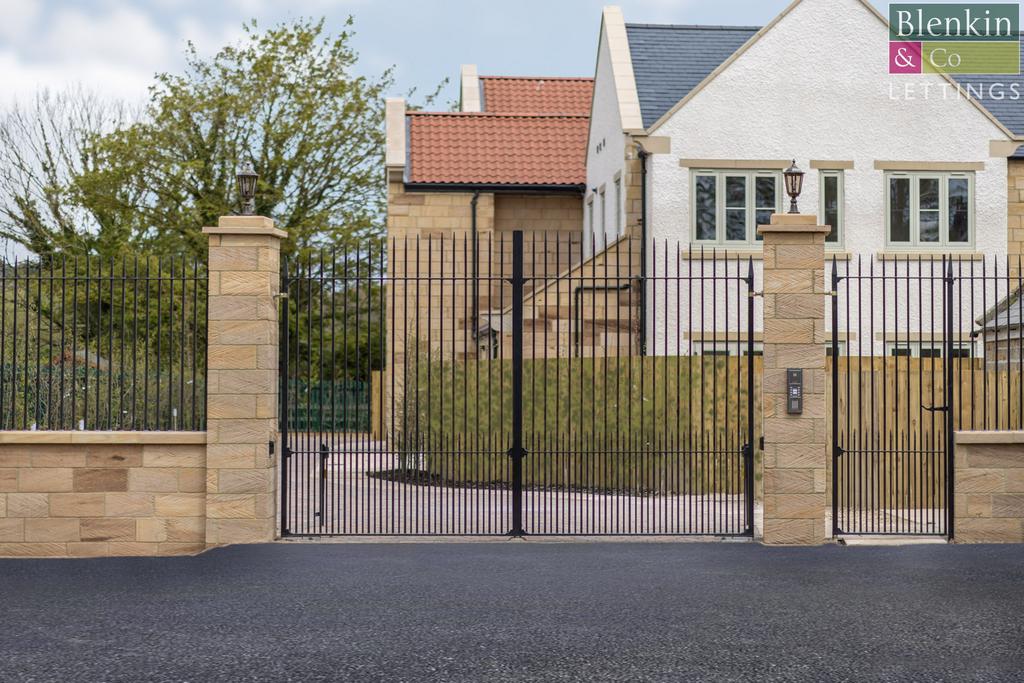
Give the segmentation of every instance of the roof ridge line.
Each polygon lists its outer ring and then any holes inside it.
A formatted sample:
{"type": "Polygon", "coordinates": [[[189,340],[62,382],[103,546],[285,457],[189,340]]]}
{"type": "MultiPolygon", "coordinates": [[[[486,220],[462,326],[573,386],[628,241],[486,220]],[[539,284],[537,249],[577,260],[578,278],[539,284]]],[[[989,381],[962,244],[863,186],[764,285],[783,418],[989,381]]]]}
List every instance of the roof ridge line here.
{"type": "Polygon", "coordinates": [[[590,82],[594,81],[594,77],[576,76],[521,76],[499,75],[479,75],[478,79],[505,80],[544,80],[567,81],[583,81],[590,82]]]}
{"type": "Polygon", "coordinates": [[[494,118],[554,118],[577,119],[589,119],[589,114],[547,113],[487,112],[428,112],[416,110],[406,112],[407,115],[426,116],[438,116],[494,118]]]}
{"type": "Polygon", "coordinates": [[[762,29],[762,26],[739,25],[712,25],[690,24],[662,24],[640,23],[626,23],[627,28],[631,27],[665,29],[690,29],[713,30],[745,30],[758,31],[762,29]]]}

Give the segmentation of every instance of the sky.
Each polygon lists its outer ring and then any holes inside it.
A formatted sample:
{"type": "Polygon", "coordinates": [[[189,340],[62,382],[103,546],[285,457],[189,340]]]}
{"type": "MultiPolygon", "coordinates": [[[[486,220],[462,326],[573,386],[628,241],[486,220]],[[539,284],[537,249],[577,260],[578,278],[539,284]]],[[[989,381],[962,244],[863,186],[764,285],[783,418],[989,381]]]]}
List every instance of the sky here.
{"type": "MultiPolygon", "coordinates": [[[[515,0],[511,2],[459,0],[0,0],[0,104],[29,97],[40,88],[60,89],[79,84],[98,93],[135,102],[143,101],[154,73],[181,70],[184,45],[190,39],[203,54],[211,54],[224,45],[239,40],[242,21],[254,18],[265,27],[296,17],[324,17],[331,33],[341,30],[348,15],[354,16],[360,73],[373,76],[394,65],[397,96],[414,87],[421,93],[431,92],[446,78],[450,79],[440,102],[456,101],[459,65],[477,63],[481,74],[506,75],[593,76],[601,11],[607,0],[515,0]]],[[[788,5],[789,0],[620,0],[627,22],[763,25],[788,5]]]]}

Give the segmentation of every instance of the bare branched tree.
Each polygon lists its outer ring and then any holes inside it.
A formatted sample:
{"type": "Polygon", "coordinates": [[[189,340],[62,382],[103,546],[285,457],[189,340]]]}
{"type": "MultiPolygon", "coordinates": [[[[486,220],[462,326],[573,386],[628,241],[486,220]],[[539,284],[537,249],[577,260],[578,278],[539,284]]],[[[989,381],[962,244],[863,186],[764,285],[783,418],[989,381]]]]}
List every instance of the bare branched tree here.
{"type": "Polygon", "coordinates": [[[116,242],[115,236],[106,232],[117,227],[107,224],[79,200],[76,181],[82,174],[95,169],[97,159],[92,147],[97,138],[130,123],[128,108],[122,103],[103,99],[80,88],[57,93],[42,90],[29,104],[16,103],[0,116],[0,238],[19,244],[28,250],[42,256],[61,251],[75,252],[100,248],[103,244],[116,242]]]}

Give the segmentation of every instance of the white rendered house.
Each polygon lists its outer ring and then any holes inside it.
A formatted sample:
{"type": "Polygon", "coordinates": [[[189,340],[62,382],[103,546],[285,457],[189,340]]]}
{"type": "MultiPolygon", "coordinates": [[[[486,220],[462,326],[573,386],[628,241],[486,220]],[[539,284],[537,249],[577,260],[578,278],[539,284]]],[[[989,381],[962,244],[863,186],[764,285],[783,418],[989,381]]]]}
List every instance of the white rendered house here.
{"type": "MultiPolygon", "coordinates": [[[[1023,252],[1019,193],[1024,177],[1024,83],[1021,76],[948,77],[943,75],[894,76],[888,73],[888,25],[867,0],[797,0],[765,27],[668,26],[627,23],[618,7],[605,8],[599,41],[588,149],[583,242],[599,252],[630,231],[661,243],[677,244],[692,256],[678,261],[649,253],[650,271],[737,268],[736,256],[752,260],[760,278],[758,225],[784,208],[783,170],[795,161],[806,173],[800,208],[834,228],[827,241],[828,252],[845,268],[865,264],[896,269],[935,269],[934,259],[952,254],[957,269],[974,267],[983,257],[1015,257],[1023,252]],[[645,199],[638,204],[620,191],[638,173],[644,175],[645,199]]],[[[670,354],[698,352],[693,339],[686,339],[688,307],[672,304],[670,293],[650,298],[668,305],[649,314],[653,352],[670,354]]],[[[927,347],[894,334],[849,336],[854,354],[858,345],[927,347]]],[[[886,310],[884,294],[876,290],[875,302],[894,330],[901,325],[898,311],[886,310]]],[[[928,311],[908,312],[914,324],[931,327],[928,311]]],[[[717,322],[724,330],[735,329],[732,319],[717,322]]],[[[986,294],[989,304],[1006,292],[986,294]]],[[[730,300],[735,293],[717,292],[730,300]]]]}

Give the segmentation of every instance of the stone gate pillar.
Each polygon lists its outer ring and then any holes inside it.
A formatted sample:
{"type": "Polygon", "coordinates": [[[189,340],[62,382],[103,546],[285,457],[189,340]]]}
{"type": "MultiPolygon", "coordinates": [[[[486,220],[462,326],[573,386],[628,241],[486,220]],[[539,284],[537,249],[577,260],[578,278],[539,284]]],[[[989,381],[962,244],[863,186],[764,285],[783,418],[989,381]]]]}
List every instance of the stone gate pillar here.
{"type": "Polygon", "coordinates": [[[217,227],[203,228],[209,237],[208,352],[207,408],[208,414],[206,535],[207,545],[273,541],[276,530],[276,463],[280,453],[277,437],[278,365],[278,296],[280,283],[280,244],[286,233],[275,228],[272,219],[256,216],[222,216],[217,227]]]}
{"type": "Polygon", "coordinates": [[[824,241],[831,228],[817,225],[817,216],[777,214],[772,216],[771,224],[758,229],[764,240],[764,376],[763,380],[764,444],[763,480],[764,488],[764,543],[783,545],[810,545],[823,543],[827,538],[827,469],[828,455],[826,409],[825,345],[816,342],[816,337],[823,332],[825,307],[824,272],[824,241]],[[798,414],[789,411],[787,377],[789,370],[802,371],[803,385],[802,410],[798,414]]]}

